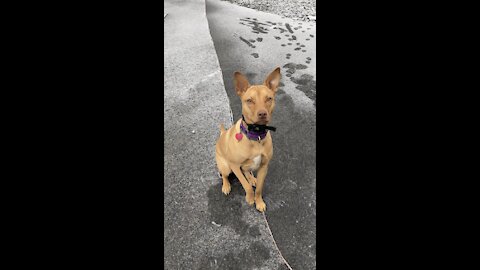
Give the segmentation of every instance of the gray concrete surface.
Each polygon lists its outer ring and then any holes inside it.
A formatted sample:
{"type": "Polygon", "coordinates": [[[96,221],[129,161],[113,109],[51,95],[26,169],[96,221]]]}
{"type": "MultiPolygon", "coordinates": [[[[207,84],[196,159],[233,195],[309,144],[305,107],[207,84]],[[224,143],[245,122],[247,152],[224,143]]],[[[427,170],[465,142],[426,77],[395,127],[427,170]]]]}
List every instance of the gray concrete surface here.
{"type": "Polygon", "coordinates": [[[241,118],[241,104],[233,88],[233,72],[240,71],[248,76],[250,83],[259,84],[263,82],[266,75],[277,66],[282,67],[283,85],[278,94],[272,125],[277,127],[277,131],[272,133],[274,148],[274,154],[266,180],[264,191],[264,199],[267,205],[266,215],[274,236],[282,253],[293,269],[316,269],[316,173],[315,115],[316,111],[316,54],[315,50],[316,24],[301,22],[231,4],[217,0],[207,0],[207,15],[211,32],[223,74],[224,81],[235,119],[241,118]]]}
{"type": "Polygon", "coordinates": [[[164,257],[165,269],[287,269],[275,248],[262,215],[253,207],[246,205],[244,198],[244,192],[238,182],[232,182],[232,192],[228,197],[221,193],[221,181],[218,177],[214,157],[214,148],[219,132],[219,123],[230,124],[230,109],[228,97],[225,91],[220,68],[208,27],[205,11],[205,0],[180,1],[164,0],[166,17],[164,23],[164,165],[164,257]]]}

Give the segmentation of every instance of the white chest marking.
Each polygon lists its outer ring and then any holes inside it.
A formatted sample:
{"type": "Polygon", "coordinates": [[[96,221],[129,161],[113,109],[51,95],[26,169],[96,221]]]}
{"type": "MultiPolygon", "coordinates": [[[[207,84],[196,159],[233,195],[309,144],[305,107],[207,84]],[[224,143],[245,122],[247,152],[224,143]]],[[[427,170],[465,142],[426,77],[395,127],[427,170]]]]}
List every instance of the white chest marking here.
{"type": "Polygon", "coordinates": [[[257,170],[259,168],[261,161],[261,155],[259,155],[254,158],[253,159],[253,165],[251,166],[252,168],[252,170],[257,170]]]}

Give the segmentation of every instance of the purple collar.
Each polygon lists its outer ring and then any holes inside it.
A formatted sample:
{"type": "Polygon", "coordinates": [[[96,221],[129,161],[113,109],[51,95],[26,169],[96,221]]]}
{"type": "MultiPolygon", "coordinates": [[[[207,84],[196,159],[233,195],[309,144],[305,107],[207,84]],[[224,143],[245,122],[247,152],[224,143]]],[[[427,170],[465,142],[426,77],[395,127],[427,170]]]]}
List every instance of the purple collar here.
{"type": "Polygon", "coordinates": [[[247,138],[251,140],[258,141],[263,140],[266,136],[268,132],[268,130],[259,131],[247,130],[247,128],[243,125],[243,121],[241,121],[240,125],[240,129],[242,133],[244,133],[247,137],[247,138]]]}

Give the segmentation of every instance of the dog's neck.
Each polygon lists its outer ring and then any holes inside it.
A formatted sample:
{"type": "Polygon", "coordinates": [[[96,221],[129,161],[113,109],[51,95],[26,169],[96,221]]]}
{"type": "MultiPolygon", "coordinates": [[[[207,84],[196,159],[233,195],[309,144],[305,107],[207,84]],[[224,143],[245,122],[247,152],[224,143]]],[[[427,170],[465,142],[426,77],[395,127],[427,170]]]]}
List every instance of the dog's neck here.
{"type": "Polygon", "coordinates": [[[256,141],[259,141],[264,140],[268,132],[268,130],[276,131],[276,129],[277,128],[265,125],[248,124],[246,121],[244,116],[242,114],[242,119],[240,125],[240,129],[242,133],[246,135],[248,139],[256,141]]]}

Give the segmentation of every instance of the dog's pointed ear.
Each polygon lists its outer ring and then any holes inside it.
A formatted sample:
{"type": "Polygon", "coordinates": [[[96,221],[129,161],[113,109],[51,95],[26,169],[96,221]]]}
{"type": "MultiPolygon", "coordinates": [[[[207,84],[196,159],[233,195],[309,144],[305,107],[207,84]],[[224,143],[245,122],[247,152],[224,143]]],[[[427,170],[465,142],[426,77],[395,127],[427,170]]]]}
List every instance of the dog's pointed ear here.
{"type": "Polygon", "coordinates": [[[280,83],[281,75],[280,71],[280,67],[277,67],[275,70],[268,75],[264,83],[264,85],[275,92],[276,92],[280,83]]]}
{"type": "Polygon", "coordinates": [[[242,96],[245,91],[250,87],[250,85],[247,78],[241,73],[237,71],[237,72],[234,73],[234,83],[236,92],[238,96],[242,96]]]}

